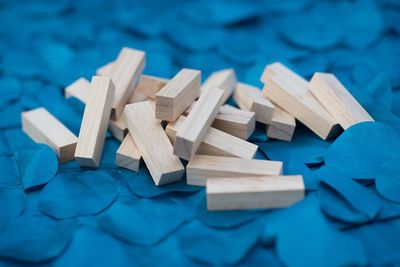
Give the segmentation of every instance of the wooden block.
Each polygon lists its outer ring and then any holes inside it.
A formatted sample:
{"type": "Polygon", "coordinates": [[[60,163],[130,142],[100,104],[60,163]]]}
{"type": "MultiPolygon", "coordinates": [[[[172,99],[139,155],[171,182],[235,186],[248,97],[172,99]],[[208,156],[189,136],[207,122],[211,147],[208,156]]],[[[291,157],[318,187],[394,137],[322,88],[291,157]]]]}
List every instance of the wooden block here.
{"type": "Polygon", "coordinates": [[[124,112],[124,117],[129,129],[129,133],[143,158],[156,185],[160,185],[174,182],[182,179],[185,170],[178,157],[173,154],[173,148],[168,138],[161,125],[159,120],[155,118],[153,109],[148,102],[140,102],[138,103],[126,105],[124,112]]]}
{"type": "Polygon", "coordinates": [[[282,208],[287,207],[303,199],[305,195],[305,188],[302,175],[294,176],[275,176],[228,178],[221,178],[207,179],[206,191],[207,199],[207,206],[208,210],[238,210],[251,209],[274,208],[282,208]]]}
{"type": "Polygon", "coordinates": [[[239,107],[243,110],[251,111],[255,113],[255,117],[256,121],[266,124],[268,124],[271,122],[275,106],[263,95],[261,90],[256,87],[246,84],[239,82],[235,89],[234,98],[239,107]]]}
{"type": "Polygon", "coordinates": [[[113,67],[114,61],[112,61],[102,66],[96,70],[96,75],[99,76],[105,76],[109,77],[111,75],[113,67]]]}
{"type": "Polygon", "coordinates": [[[315,73],[310,82],[310,91],[340,124],[344,130],[355,124],[366,121],[374,121],[373,119],[343,85],[334,75],[326,73],[315,73]]]}
{"type": "Polygon", "coordinates": [[[338,127],[337,122],[312,94],[308,88],[308,82],[279,63],[274,63],[272,66],[268,65],[265,70],[262,79],[265,79],[265,76],[269,77],[265,85],[263,92],[266,97],[299,120],[316,134],[323,139],[326,139],[334,135],[338,132],[338,127]]]}
{"type": "Polygon", "coordinates": [[[229,157],[210,156],[200,155],[195,155],[189,162],[186,169],[187,173],[187,183],[194,185],[205,185],[208,178],[231,177],[260,176],[276,176],[282,174],[282,162],[278,161],[259,160],[251,159],[244,159],[229,157]]]}
{"type": "Polygon", "coordinates": [[[225,105],[220,108],[219,112],[212,125],[215,128],[235,136],[244,140],[247,140],[255,130],[255,113],[243,110],[241,110],[229,105],[225,105]]]}
{"type": "Polygon", "coordinates": [[[148,97],[142,94],[143,93],[138,92],[135,90],[134,90],[132,95],[130,97],[127,103],[130,104],[136,103],[139,102],[147,101],[148,97]]]}
{"type": "Polygon", "coordinates": [[[267,136],[271,138],[286,141],[291,141],[295,130],[296,124],[295,117],[280,108],[276,106],[275,105],[275,110],[272,119],[271,123],[267,126],[267,136]]]}
{"type": "Polygon", "coordinates": [[[211,88],[203,92],[198,101],[194,105],[187,118],[180,129],[176,132],[176,140],[174,148],[174,153],[184,159],[189,160],[194,155],[200,144],[214,120],[217,115],[221,105],[224,92],[219,89],[211,88]]]}
{"type": "Polygon", "coordinates": [[[120,167],[121,167],[135,171],[138,171],[140,163],[141,155],[138,149],[131,136],[128,133],[124,139],[121,144],[116,153],[116,165],[120,167]]]}
{"type": "Polygon", "coordinates": [[[138,85],[137,86],[136,91],[150,98],[155,99],[156,95],[169,81],[168,79],[161,78],[148,75],[141,75],[141,77],[138,85]]]}
{"type": "Polygon", "coordinates": [[[82,121],[75,154],[75,158],[81,166],[92,167],[98,167],[100,163],[107,127],[109,123],[112,102],[115,90],[113,83],[109,77],[94,76],[92,79],[90,91],[85,108],[82,121]]]}
{"type": "MultiPolygon", "coordinates": [[[[236,157],[250,159],[254,158],[255,155],[258,148],[258,146],[246,141],[212,127],[210,127],[200,145],[196,153],[202,155],[211,155],[231,157],[236,157]]],[[[170,122],[167,126],[165,130],[170,140],[174,145],[175,139],[176,133],[182,126],[186,118],[184,116],[180,116],[175,122],[170,122]]]]}
{"type": "Polygon", "coordinates": [[[212,73],[203,84],[201,88],[201,93],[205,92],[207,89],[212,88],[216,88],[220,89],[224,91],[223,99],[223,103],[225,103],[232,94],[236,85],[237,81],[237,80],[234,69],[226,69],[218,71],[212,73]]]}
{"type": "Polygon", "coordinates": [[[77,137],[57,119],[44,108],[38,108],[33,110],[22,113],[22,129],[31,139],[38,143],[43,143],[49,145],[57,155],[60,162],[65,162],[73,159],[77,141],[77,137]]]}
{"type": "Polygon", "coordinates": [[[110,119],[108,128],[113,136],[118,140],[122,142],[127,134],[128,133],[128,129],[126,124],[125,121],[122,116],[119,119],[115,120],[110,119]]]}
{"type": "Polygon", "coordinates": [[[90,89],[90,82],[86,79],[82,77],[81,77],[65,88],[65,98],[67,98],[74,97],[78,99],[82,102],[85,103],[90,89]]]}
{"type": "Polygon", "coordinates": [[[195,99],[199,97],[200,91],[201,76],[201,72],[196,70],[187,69],[183,69],[175,76],[157,93],[155,98],[156,108],[156,118],[167,121],[174,121],[192,104],[195,99]]]}
{"type": "Polygon", "coordinates": [[[129,99],[133,92],[138,82],[145,65],[145,52],[128,48],[123,48],[115,62],[112,65],[112,70],[110,76],[115,86],[115,91],[114,98],[112,106],[112,119],[118,119],[122,113],[125,105],[129,99]]]}

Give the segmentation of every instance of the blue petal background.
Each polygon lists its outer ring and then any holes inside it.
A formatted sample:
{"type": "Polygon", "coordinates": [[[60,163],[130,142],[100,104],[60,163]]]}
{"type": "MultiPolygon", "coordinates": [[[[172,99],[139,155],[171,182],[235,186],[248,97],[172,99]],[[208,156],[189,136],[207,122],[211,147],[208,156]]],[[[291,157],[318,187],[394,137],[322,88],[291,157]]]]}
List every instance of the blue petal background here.
{"type": "Polygon", "coordinates": [[[202,1],[177,0],[97,1],[12,1],[0,1],[0,265],[23,266],[202,266],[207,264],[239,266],[336,266],[395,265],[400,263],[400,167],[398,154],[400,147],[400,2],[396,0],[321,1],[301,0],[264,1],[260,0],[202,1]],[[168,78],[184,67],[201,69],[203,80],[213,71],[228,67],[235,68],[239,80],[261,87],[259,78],[265,65],[280,60],[308,79],[316,71],[333,72],[378,122],[361,124],[349,129],[336,140],[322,141],[300,124],[291,143],[265,139],[263,127],[259,124],[251,139],[259,145],[258,157],[285,161],[285,174],[304,174],[307,192],[305,200],[287,209],[266,211],[208,212],[205,206],[204,189],[179,183],[156,189],[143,165],[138,173],[117,168],[114,163],[119,142],[108,135],[100,169],[95,171],[81,170],[74,161],[56,167],[52,151],[44,146],[34,144],[21,130],[20,112],[43,105],[77,135],[84,106],[75,99],[64,100],[64,87],[82,76],[89,79],[98,67],[114,59],[123,45],[147,51],[146,73],[168,78]]]}

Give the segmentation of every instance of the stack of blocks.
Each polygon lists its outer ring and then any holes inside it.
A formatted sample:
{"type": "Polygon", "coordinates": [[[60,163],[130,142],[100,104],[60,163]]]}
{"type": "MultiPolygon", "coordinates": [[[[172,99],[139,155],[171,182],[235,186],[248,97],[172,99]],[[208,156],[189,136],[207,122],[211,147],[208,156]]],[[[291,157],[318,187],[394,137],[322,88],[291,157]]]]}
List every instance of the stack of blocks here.
{"type": "Polygon", "coordinates": [[[208,210],[225,210],[286,207],[302,199],[305,193],[302,175],[282,176],[282,161],[254,160],[258,147],[247,140],[254,131],[256,122],[266,125],[266,135],[272,139],[291,141],[294,134],[297,119],[323,140],[336,135],[341,127],[345,130],[352,125],[365,121],[374,121],[333,74],[315,73],[310,83],[279,62],[267,65],[260,78],[264,85],[263,90],[250,85],[238,82],[233,68],[213,72],[205,82],[201,85],[201,70],[183,69],[170,79],[143,75],[145,64],[145,52],[124,47],[115,60],[99,68],[90,82],[81,77],[65,89],[65,98],[74,97],[86,104],[78,138],[43,107],[22,113],[23,130],[36,142],[48,144],[58,156],[61,163],[75,159],[82,167],[98,168],[100,164],[107,128],[121,144],[116,154],[116,165],[137,172],[142,158],[156,186],[180,181],[186,172],[187,184],[206,187],[208,210]],[[239,108],[224,103],[232,96],[239,108]],[[180,160],[188,161],[186,169],[180,160]]]}

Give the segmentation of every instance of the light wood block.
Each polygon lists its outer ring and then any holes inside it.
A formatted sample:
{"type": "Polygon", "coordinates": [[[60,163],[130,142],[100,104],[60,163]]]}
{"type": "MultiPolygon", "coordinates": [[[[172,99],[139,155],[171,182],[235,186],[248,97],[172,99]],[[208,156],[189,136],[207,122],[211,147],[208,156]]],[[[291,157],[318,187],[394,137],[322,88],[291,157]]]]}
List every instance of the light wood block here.
{"type": "Polygon", "coordinates": [[[111,75],[113,68],[114,62],[116,61],[112,61],[102,66],[96,70],[96,75],[101,76],[105,76],[109,77],[111,75]]]}
{"type": "Polygon", "coordinates": [[[267,131],[266,133],[268,137],[275,139],[286,141],[291,141],[295,130],[296,125],[296,121],[294,116],[288,113],[280,108],[276,106],[275,105],[275,110],[270,125],[267,126],[267,131]]]}
{"type": "Polygon", "coordinates": [[[231,177],[260,176],[276,176],[282,174],[282,162],[278,161],[259,160],[251,159],[245,159],[229,157],[210,156],[202,155],[195,155],[189,162],[186,169],[187,173],[187,183],[194,185],[205,185],[208,178],[231,177]]]}
{"type": "Polygon", "coordinates": [[[90,91],[85,108],[82,121],[75,154],[75,158],[81,166],[92,167],[98,167],[101,159],[106,133],[111,111],[111,107],[115,90],[113,83],[109,77],[94,76],[92,79],[90,91]]]}
{"type": "MultiPolygon", "coordinates": [[[[202,155],[212,155],[243,158],[250,159],[254,158],[255,155],[258,148],[258,146],[246,141],[212,127],[210,127],[200,145],[196,153],[202,155]]],[[[174,145],[175,139],[176,133],[182,126],[186,118],[187,117],[181,116],[174,122],[170,122],[167,126],[165,130],[170,140],[174,145]]]]}
{"type": "Polygon", "coordinates": [[[374,121],[373,119],[343,85],[333,74],[323,73],[315,73],[310,82],[310,91],[340,124],[344,130],[355,124],[366,121],[374,121]]]}
{"type": "Polygon", "coordinates": [[[202,93],[198,101],[194,105],[188,116],[180,129],[176,132],[176,140],[174,148],[174,153],[184,159],[189,160],[195,153],[203,139],[218,113],[222,102],[223,92],[221,89],[211,88],[202,93]]]}
{"type": "Polygon", "coordinates": [[[112,135],[118,140],[122,142],[127,134],[128,133],[128,129],[124,119],[122,116],[119,119],[115,120],[110,119],[108,128],[112,135]]]}
{"type": "Polygon", "coordinates": [[[275,106],[263,95],[261,90],[256,87],[246,84],[239,82],[235,89],[234,98],[239,107],[243,110],[251,111],[255,113],[255,120],[261,123],[268,124],[271,122],[275,106]]]}
{"type": "Polygon", "coordinates": [[[141,77],[138,85],[137,86],[136,91],[152,99],[155,99],[157,93],[170,81],[167,79],[161,78],[148,75],[141,75],[141,77]]]}
{"type": "Polygon", "coordinates": [[[167,121],[174,121],[192,104],[195,99],[199,97],[200,91],[201,76],[201,72],[197,70],[187,69],[183,69],[175,76],[157,93],[155,98],[156,108],[156,118],[167,121]]]}
{"type": "Polygon", "coordinates": [[[127,103],[127,104],[131,104],[139,102],[147,101],[148,100],[147,96],[143,95],[142,93],[138,92],[135,90],[134,90],[127,103]]]}
{"type": "Polygon", "coordinates": [[[201,88],[201,94],[210,88],[218,88],[224,91],[223,99],[223,103],[225,103],[232,94],[236,85],[237,81],[236,75],[234,69],[224,69],[222,70],[213,72],[207,79],[203,84],[201,88]]]}
{"type": "Polygon", "coordinates": [[[126,105],[124,112],[124,117],[129,129],[129,133],[143,158],[156,185],[160,185],[174,182],[182,179],[185,169],[178,157],[173,154],[173,147],[170,142],[160,123],[160,120],[156,119],[151,105],[147,102],[140,102],[138,103],[126,105]]]}
{"type": "Polygon", "coordinates": [[[305,195],[305,188],[302,175],[294,176],[281,176],[249,177],[208,179],[206,184],[207,206],[208,210],[236,210],[253,209],[282,208],[287,207],[303,199],[305,195]]]}
{"type": "Polygon", "coordinates": [[[138,171],[140,163],[141,155],[138,149],[131,136],[128,133],[124,139],[121,144],[116,153],[116,165],[133,171],[138,171]]]}
{"type": "Polygon", "coordinates": [[[22,113],[22,129],[31,139],[38,143],[48,144],[58,156],[60,162],[64,162],[73,160],[77,141],[77,137],[56,118],[44,108],[39,108],[22,113]]]}
{"type": "Polygon", "coordinates": [[[90,82],[86,79],[82,77],[81,77],[65,88],[64,93],[65,91],[65,98],[67,98],[74,97],[78,99],[82,102],[85,103],[90,89],[90,82]]]}
{"type": "Polygon", "coordinates": [[[215,128],[235,136],[244,140],[247,140],[255,130],[255,113],[253,112],[242,110],[229,105],[224,105],[220,108],[219,112],[212,125],[215,128]]]}
{"type": "Polygon", "coordinates": [[[118,56],[116,60],[112,65],[112,70],[110,76],[115,86],[115,90],[114,99],[112,105],[112,119],[118,119],[122,113],[125,105],[134,91],[142,73],[145,65],[145,52],[128,48],[123,48],[118,56]]]}
{"type": "Polygon", "coordinates": [[[267,66],[262,77],[263,80],[267,79],[263,92],[267,98],[293,116],[305,125],[316,134],[323,139],[326,139],[334,135],[338,132],[338,125],[336,120],[331,115],[311,93],[308,87],[308,82],[278,62],[267,66]]]}

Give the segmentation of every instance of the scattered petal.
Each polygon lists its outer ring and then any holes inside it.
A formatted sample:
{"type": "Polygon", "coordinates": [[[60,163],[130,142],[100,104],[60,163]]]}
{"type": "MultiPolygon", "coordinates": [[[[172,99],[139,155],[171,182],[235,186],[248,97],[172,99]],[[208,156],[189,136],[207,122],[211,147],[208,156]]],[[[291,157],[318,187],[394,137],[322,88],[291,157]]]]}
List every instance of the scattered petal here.
{"type": "Polygon", "coordinates": [[[400,202],[400,172],[399,157],[389,160],[381,165],[378,171],[375,179],[376,187],[377,191],[384,197],[392,201],[400,202]]]}

